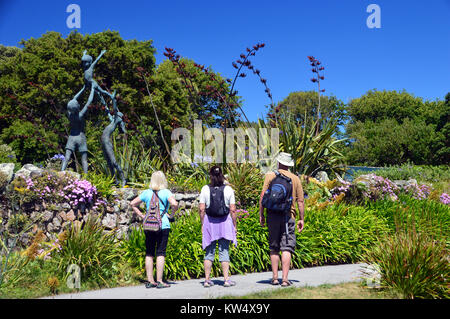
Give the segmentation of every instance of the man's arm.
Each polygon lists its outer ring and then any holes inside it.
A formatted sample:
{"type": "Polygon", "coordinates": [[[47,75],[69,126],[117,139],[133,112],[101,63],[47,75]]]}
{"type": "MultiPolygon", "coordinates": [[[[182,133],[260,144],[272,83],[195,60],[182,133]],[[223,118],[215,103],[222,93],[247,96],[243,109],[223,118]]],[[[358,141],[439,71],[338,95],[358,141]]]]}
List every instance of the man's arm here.
{"type": "Polygon", "coordinates": [[[304,226],[304,201],[303,190],[302,185],[300,180],[299,185],[299,186],[297,190],[297,203],[299,214],[299,219],[297,223],[297,228],[300,233],[303,230],[304,226]]]}
{"type": "Polygon", "coordinates": [[[265,225],[264,207],[262,205],[262,201],[264,194],[268,188],[270,183],[270,178],[268,174],[266,174],[261,194],[260,195],[259,205],[260,217],[260,223],[263,228],[265,225]]]}

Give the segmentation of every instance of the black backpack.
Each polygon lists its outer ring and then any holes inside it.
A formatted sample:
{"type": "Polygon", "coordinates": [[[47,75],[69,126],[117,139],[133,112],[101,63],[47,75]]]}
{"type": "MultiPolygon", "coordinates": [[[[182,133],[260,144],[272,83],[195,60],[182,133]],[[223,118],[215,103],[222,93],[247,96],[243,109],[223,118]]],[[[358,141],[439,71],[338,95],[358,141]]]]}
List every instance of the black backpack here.
{"type": "Polygon", "coordinates": [[[224,193],[224,189],[226,185],[223,185],[219,187],[218,186],[214,187],[210,185],[207,186],[209,186],[210,194],[210,204],[208,208],[206,209],[206,213],[208,216],[215,217],[223,217],[229,214],[229,208],[225,206],[224,193]]]}
{"type": "Polygon", "coordinates": [[[289,211],[291,207],[292,203],[292,180],[288,177],[276,171],[276,177],[272,181],[263,196],[262,202],[262,206],[272,212],[285,213],[289,211]]]}

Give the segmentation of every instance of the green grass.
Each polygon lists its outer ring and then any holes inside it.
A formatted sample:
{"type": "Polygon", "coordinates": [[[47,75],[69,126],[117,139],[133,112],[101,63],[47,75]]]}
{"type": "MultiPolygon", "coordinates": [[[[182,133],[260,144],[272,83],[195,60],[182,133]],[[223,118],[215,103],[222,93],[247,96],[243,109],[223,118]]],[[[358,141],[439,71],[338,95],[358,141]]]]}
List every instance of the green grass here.
{"type": "Polygon", "coordinates": [[[225,296],[220,299],[281,299],[397,299],[401,297],[394,292],[387,290],[368,288],[359,283],[353,282],[334,285],[327,284],[314,287],[291,287],[267,290],[238,297],[234,296],[225,296]]]}

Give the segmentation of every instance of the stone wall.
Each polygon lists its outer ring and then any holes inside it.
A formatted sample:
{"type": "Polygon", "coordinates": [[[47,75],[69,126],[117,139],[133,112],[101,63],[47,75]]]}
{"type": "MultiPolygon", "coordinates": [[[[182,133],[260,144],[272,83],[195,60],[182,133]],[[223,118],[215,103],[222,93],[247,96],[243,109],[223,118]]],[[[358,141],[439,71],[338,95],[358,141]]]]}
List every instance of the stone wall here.
{"type": "MultiPolygon", "coordinates": [[[[130,202],[142,191],[132,188],[115,188],[111,197],[105,205],[96,211],[87,209],[83,211],[77,207],[72,207],[70,203],[53,203],[45,202],[35,203],[30,206],[20,207],[6,201],[4,196],[0,204],[0,232],[7,226],[11,217],[19,213],[32,220],[34,224],[31,230],[21,238],[20,244],[27,245],[31,242],[33,236],[38,230],[42,230],[48,238],[55,238],[67,225],[85,220],[90,216],[99,217],[106,230],[117,230],[116,235],[118,239],[126,237],[132,227],[136,227],[140,225],[142,221],[131,209],[130,202]]],[[[0,164],[0,170],[7,176],[8,184],[19,176],[27,178],[34,175],[39,175],[43,170],[29,164],[26,165],[20,170],[14,174],[12,171],[14,167],[9,165],[0,164]]],[[[199,193],[175,193],[174,196],[179,203],[180,208],[176,215],[190,213],[192,208],[198,207],[199,193]]],[[[5,186],[0,192],[0,197],[5,190],[5,186]]]]}

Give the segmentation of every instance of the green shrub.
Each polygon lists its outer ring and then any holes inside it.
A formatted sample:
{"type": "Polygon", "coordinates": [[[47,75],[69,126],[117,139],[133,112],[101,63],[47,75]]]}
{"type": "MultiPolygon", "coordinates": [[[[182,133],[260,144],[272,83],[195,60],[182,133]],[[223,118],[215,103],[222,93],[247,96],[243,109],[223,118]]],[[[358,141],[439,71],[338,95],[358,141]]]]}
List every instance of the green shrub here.
{"type": "Polygon", "coordinates": [[[256,205],[259,201],[260,195],[264,181],[264,177],[256,166],[252,164],[227,164],[227,170],[228,180],[235,192],[236,199],[242,206],[247,207],[252,205],[256,205]]]}
{"type": "MultiPolygon", "coordinates": [[[[318,265],[342,263],[359,261],[362,257],[364,247],[371,246],[377,241],[378,235],[385,234],[388,230],[385,218],[380,218],[373,210],[367,210],[362,207],[341,205],[328,207],[324,210],[308,210],[305,214],[305,229],[301,234],[297,234],[297,247],[292,259],[292,266],[296,268],[318,265]]],[[[190,215],[181,216],[172,226],[166,254],[165,277],[175,280],[204,277],[201,224],[198,212],[192,211],[190,215]]],[[[267,271],[271,269],[266,227],[261,227],[259,223],[259,211],[258,207],[252,207],[246,214],[242,214],[238,221],[237,237],[238,243],[237,247],[232,246],[230,250],[231,259],[230,268],[231,273],[241,273],[267,271]]],[[[129,239],[121,245],[125,256],[139,271],[143,270],[145,250],[145,241],[143,231],[139,229],[132,232],[129,239]]],[[[221,276],[222,272],[219,263],[215,262],[212,269],[212,276],[221,276]]]]}
{"type": "Polygon", "coordinates": [[[413,298],[450,298],[448,283],[450,279],[450,264],[448,259],[449,253],[445,243],[437,241],[429,234],[416,232],[414,229],[396,232],[394,235],[382,238],[378,244],[371,250],[367,254],[366,261],[371,264],[377,264],[380,270],[382,283],[387,287],[392,289],[402,294],[404,298],[412,299],[413,298]]]}
{"type": "Polygon", "coordinates": [[[120,248],[122,254],[125,259],[132,267],[142,271],[145,266],[145,235],[142,227],[133,227],[129,233],[126,240],[121,241],[120,248]]]}
{"type": "Polygon", "coordinates": [[[9,145],[5,144],[0,144],[0,163],[15,163],[17,162],[16,155],[12,148],[9,145]]]}
{"type": "Polygon", "coordinates": [[[109,286],[114,281],[118,268],[118,263],[120,260],[119,245],[115,238],[114,232],[105,232],[100,220],[89,217],[83,226],[79,223],[73,223],[68,231],[67,238],[61,242],[61,249],[52,252],[51,260],[56,263],[60,276],[66,279],[68,274],[66,272],[69,265],[73,264],[78,265],[81,269],[81,280],[88,280],[99,285],[109,286]]]}
{"type": "Polygon", "coordinates": [[[418,200],[400,193],[398,201],[383,200],[379,200],[375,202],[367,202],[367,209],[374,211],[379,216],[387,220],[390,230],[395,230],[399,222],[404,223],[412,218],[414,227],[419,231],[434,235],[436,239],[444,240],[450,235],[450,207],[432,200],[418,200]]]}
{"type": "MultiPolygon", "coordinates": [[[[404,180],[415,179],[419,182],[424,182],[433,183],[441,181],[450,181],[450,170],[448,165],[433,166],[425,165],[422,166],[409,164],[402,164],[404,165],[396,166],[398,165],[385,167],[376,171],[375,174],[382,177],[392,180],[404,180]]],[[[354,177],[362,175],[367,174],[367,172],[361,171],[356,171],[354,177]]]]}
{"type": "Polygon", "coordinates": [[[98,193],[101,197],[106,199],[110,199],[114,191],[114,183],[115,181],[113,176],[109,176],[105,175],[102,173],[88,172],[87,176],[85,176],[88,181],[95,187],[98,193]]]}

